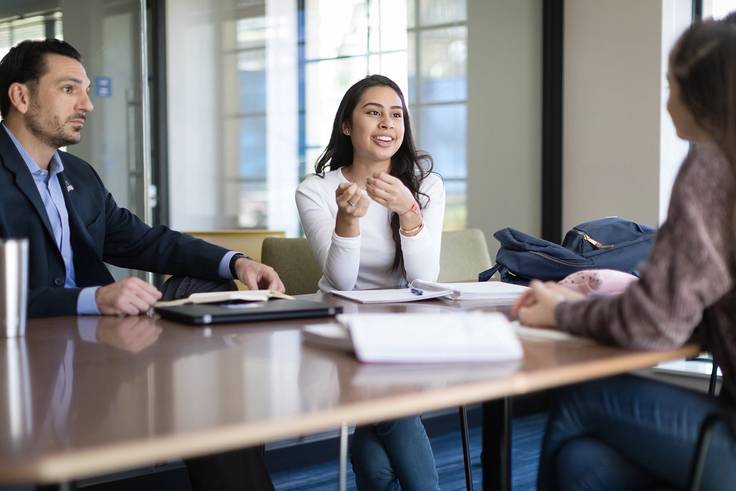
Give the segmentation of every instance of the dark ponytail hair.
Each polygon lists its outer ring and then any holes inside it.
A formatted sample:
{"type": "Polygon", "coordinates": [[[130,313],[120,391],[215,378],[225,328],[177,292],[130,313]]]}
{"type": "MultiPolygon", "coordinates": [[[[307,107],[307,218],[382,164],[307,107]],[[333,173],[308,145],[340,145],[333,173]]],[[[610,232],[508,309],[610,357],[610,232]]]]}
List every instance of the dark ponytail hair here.
{"type": "MultiPolygon", "coordinates": [[[[329,143],[316,162],[316,173],[323,177],[326,169],[335,170],[353,163],[353,148],[351,138],[342,131],[345,125],[352,126],[352,114],[364,92],[370,87],[383,86],[393,89],[400,98],[404,117],[404,138],[397,152],[391,158],[389,174],[399,179],[410,191],[422,209],[427,207],[430,200],[429,196],[419,190],[423,181],[433,170],[433,161],[430,155],[417,150],[414,140],[407,106],[400,88],[393,80],[381,75],[370,75],[356,83],[347,90],[340,103],[334,120],[329,143]]],[[[397,214],[391,213],[391,228],[396,250],[392,267],[392,271],[403,268],[403,263],[399,230],[399,218],[397,214]]]]}

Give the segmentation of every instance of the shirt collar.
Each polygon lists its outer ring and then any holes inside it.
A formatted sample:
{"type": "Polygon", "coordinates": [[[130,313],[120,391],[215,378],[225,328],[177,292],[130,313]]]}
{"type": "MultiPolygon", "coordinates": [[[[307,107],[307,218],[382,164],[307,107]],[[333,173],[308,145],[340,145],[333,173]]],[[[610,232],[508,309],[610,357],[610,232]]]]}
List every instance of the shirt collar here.
{"type": "MultiPolygon", "coordinates": [[[[45,172],[29,154],[18,139],[3,121],[1,125],[7,133],[18,151],[27,167],[32,175],[40,175],[45,172]]],[[[52,176],[64,171],[64,167],[59,155],[58,151],[55,151],[51,159],[48,170],[49,174],[52,176]]]]}

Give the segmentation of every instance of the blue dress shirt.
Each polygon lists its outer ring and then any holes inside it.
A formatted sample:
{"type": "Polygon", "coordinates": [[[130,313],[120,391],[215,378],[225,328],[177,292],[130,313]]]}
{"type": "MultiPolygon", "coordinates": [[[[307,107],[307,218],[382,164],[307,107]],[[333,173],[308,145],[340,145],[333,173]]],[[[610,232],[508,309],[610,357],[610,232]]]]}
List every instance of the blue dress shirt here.
{"type": "MultiPolygon", "coordinates": [[[[62,256],[66,270],[64,287],[69,288],[76,287],[75,272],[70,236],[69,218],[60,183],[57,175],[63,171],[64,167],[58,152],[54,152],[47,170],[42,169],[34,160],[15,136],[3,122],[2,126],[13,142],[29,170],[33,178],[42,200],[48,216],[55,242],[62,256]]],[[[99,286],[82,288],[77,303],[77,314],[100,314],[95,298],[96,292],[99,286]]],[[[220,261],[218,269],[219,276],[225,279],[233,279],[228,264],[236,251],[228,251],[220,261]]]]}

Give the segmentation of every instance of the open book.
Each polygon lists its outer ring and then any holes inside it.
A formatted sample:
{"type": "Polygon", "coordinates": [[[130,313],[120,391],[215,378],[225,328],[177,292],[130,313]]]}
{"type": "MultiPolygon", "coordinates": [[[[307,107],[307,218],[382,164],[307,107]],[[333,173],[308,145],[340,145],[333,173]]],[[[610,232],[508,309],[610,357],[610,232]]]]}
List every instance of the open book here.
{"type": "Polygon", "coordinates": [[[189,297],[175,300],[157,302],[153,307],[170,307],[188,304],[196,304],[219,303],[235,301],[254,302],[264,302],[272,298],[293,299],[293,297],[274,290],[241,290],[239,291],[207,292],[203,293],[192,293],[189,297]]]}
{"type": "Polygon", "coordinates": [[[394,314],[386,313],[338,315],[338,324],[306,326],[303,331],[303,339],[308,343],[329,348],[354,351],[358,359],[363,362],[386,363],[485,362],[511,361],[520,359],[523,354],[521,345],[512,325],[505,316],[499,313],[473,312],[460,312],[443,314],[394,314]]]}

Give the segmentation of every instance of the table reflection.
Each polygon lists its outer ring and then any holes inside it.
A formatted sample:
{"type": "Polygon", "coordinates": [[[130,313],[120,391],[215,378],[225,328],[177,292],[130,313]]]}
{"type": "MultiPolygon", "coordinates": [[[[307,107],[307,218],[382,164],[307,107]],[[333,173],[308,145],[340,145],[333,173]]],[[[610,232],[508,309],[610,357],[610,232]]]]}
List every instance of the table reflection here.
{"type": "Polygon", "coordinates": [[[121,319],[108,317],[100,317],[96,323],[96,339],[101,342],[118,349],[132,353],[138,353],[149,347],[158,340],[163,329],[156,324],[155,319],[145,316],[129,316],[121,319]]]}
{"type": "Polygon", "coordinates": [[[11,442],[16,442],[31,434],[33,430],[33,409],[30,389],[31,389],[30,371],[28,363],[28,349],[26,339],[22,338],[6,338],[0,339],[0,365],[2,369],[2,375],[0,375],[0,391],[3,403],[0,407],[0,426],[8,429],[11,442]]]}

